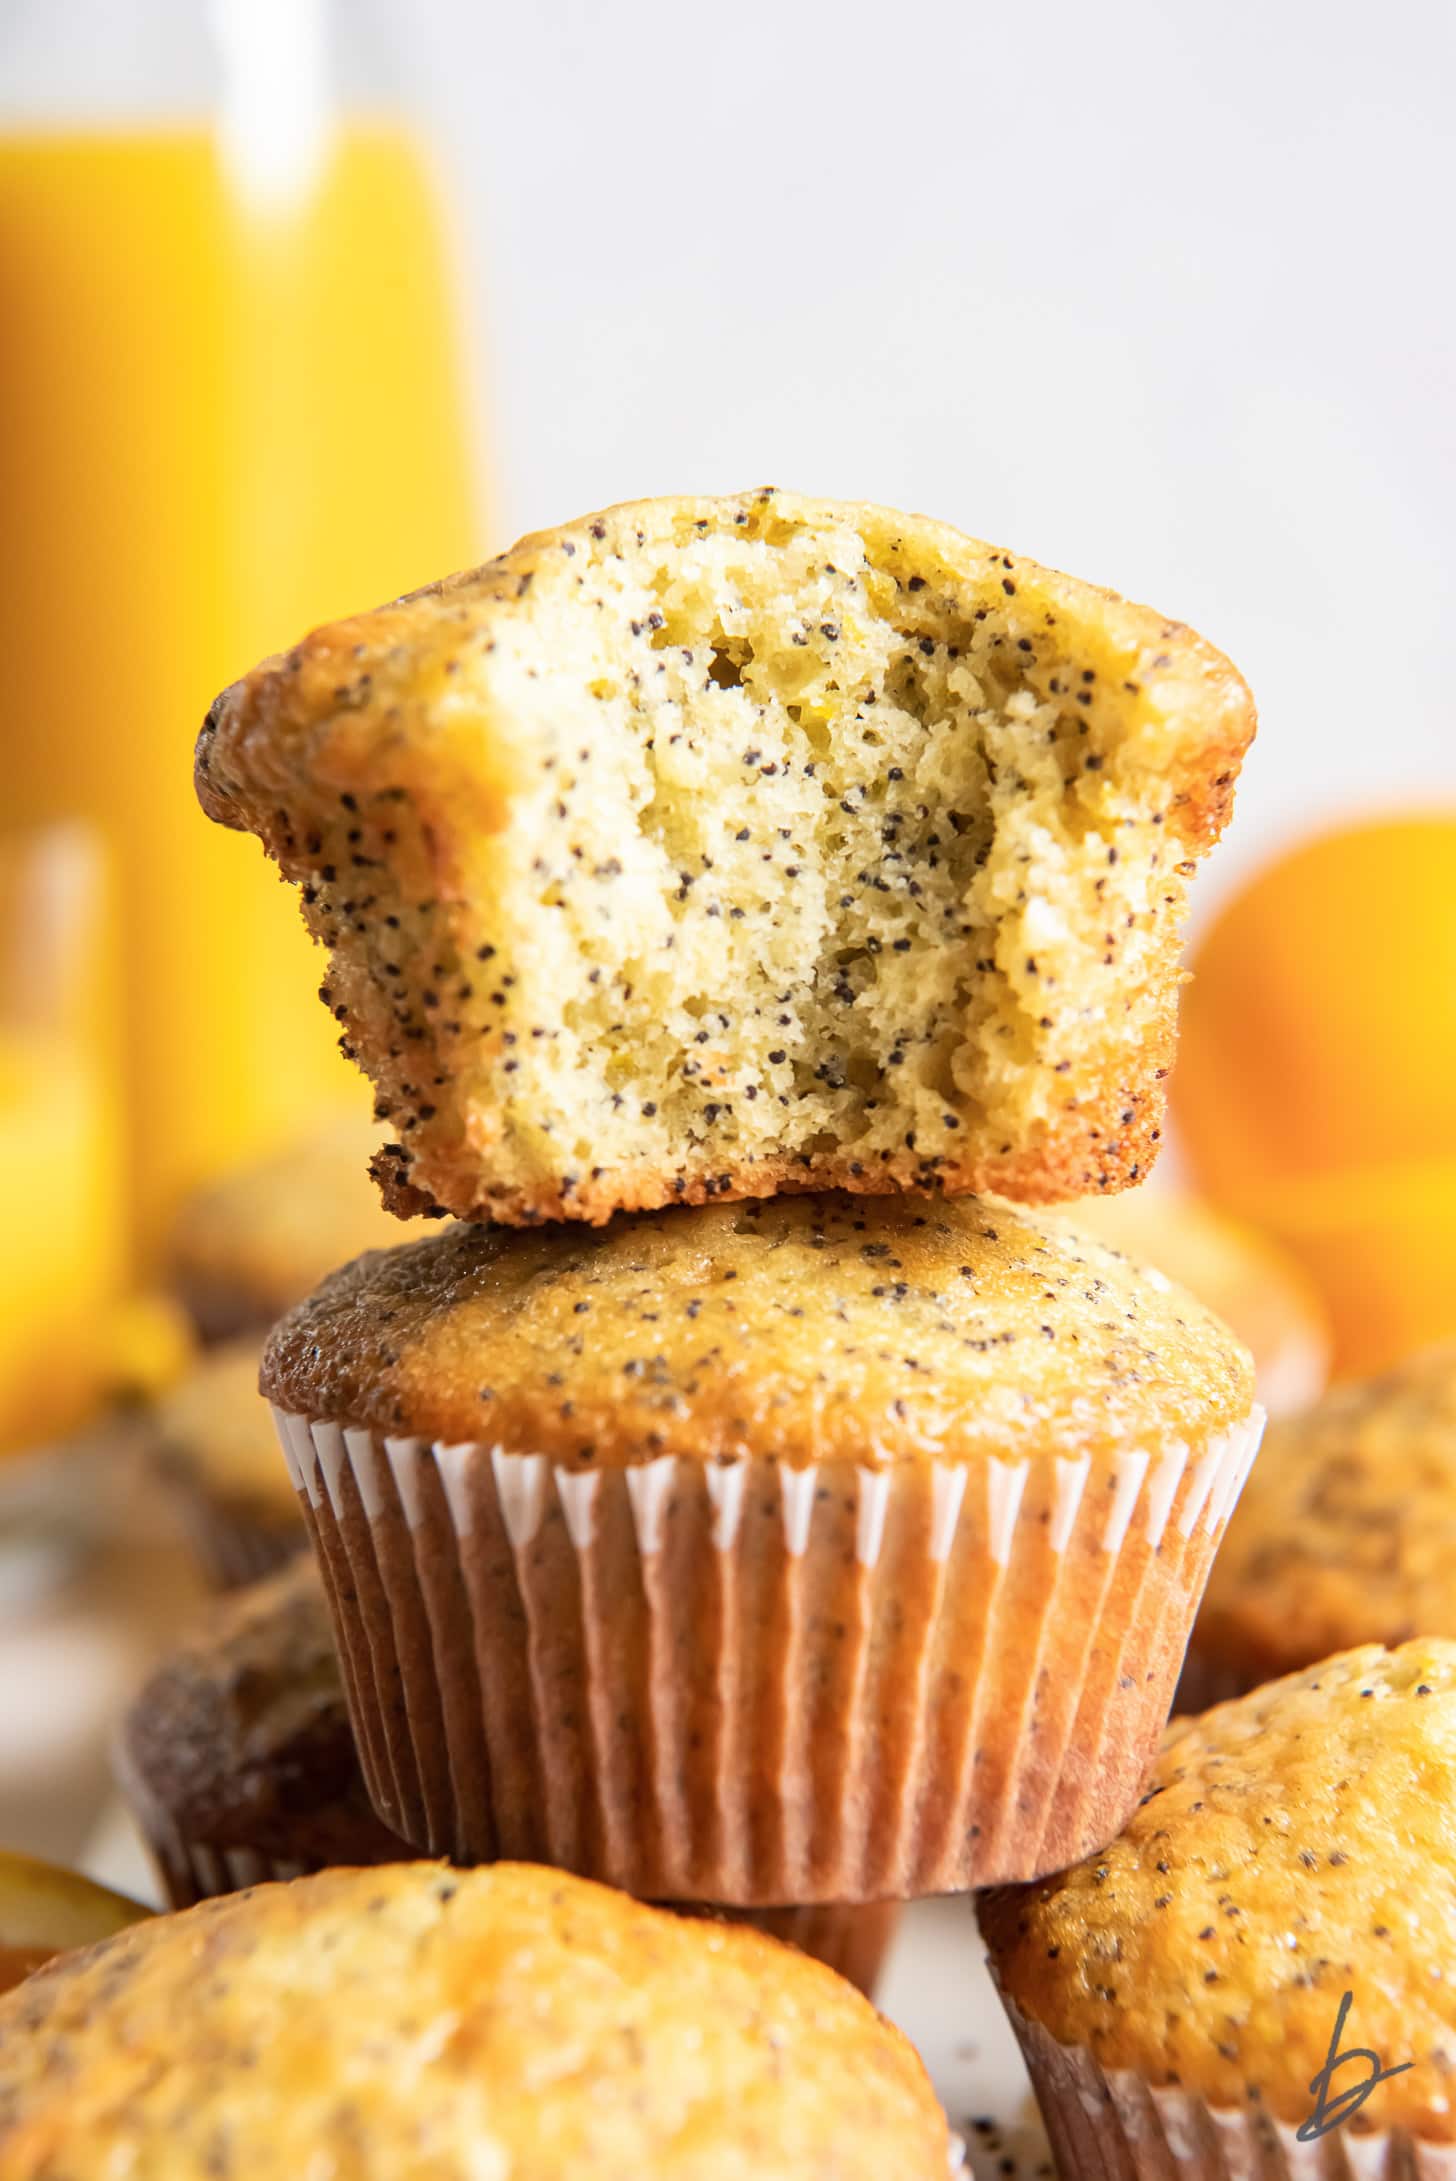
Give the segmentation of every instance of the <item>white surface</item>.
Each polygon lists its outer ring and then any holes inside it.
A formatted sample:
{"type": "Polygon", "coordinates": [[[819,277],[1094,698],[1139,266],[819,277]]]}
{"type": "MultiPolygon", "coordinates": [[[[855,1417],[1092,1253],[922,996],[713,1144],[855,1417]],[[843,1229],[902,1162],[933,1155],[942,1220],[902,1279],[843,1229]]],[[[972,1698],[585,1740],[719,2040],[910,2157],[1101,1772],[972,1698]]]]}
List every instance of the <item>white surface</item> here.
{"type": "Polygon", "coordinates": [[[856,0],[829,11],[794,0],[680,8],[665,0],[505,9],[444,0],[412,14],[406,56],[457,178],[484,329],[481,381],[494,423],[498,539],[624,496],[765,482],[919,508],[1180,614],[1222,644],[1249,674],[1265,716],[1233,835],[1201,889],[1204,906],[1269,839],[1351,805],[1456,796],[1446,648],[1456,600],[1456,291],[1449,276],[1456,12],[1445,0],[1170,8],[1158,0],[1046,0],[1037,8],[932,0],[905,11],[856,0]]]}

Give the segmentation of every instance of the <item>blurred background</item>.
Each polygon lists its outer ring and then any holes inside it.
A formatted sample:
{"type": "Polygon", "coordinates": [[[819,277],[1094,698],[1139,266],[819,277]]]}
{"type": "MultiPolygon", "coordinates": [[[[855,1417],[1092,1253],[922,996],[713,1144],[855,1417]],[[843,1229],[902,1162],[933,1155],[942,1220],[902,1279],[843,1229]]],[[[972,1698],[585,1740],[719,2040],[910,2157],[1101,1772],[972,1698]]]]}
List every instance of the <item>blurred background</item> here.
{"type": "Polygon", "coordinates": [[[1436,1],[1192,10],[1148,4],[882,7],[434,4],[416,8],[313,0],[0,0],[0,639],[7,672],[0,799],[0,1083],[10,1243],[0,1273],[0,1844],[105,1862],[106,1736],[140,1665],[194,1595],[291,1550],[297,1521],[250,1384],[260,1328],[328,1268],[389,1233],[364,1181],[370,1095],[337,1055],[296,908],[256,851],[202,820],[189,784],[194,732],[220,686],[305,630],[612,499],[763,483],[920,509],[1189,619],[1239,662],[1263,712],[1230,836],[1199,883],[1172,1152],[1149,1200],[1090,1215],[1224,1306],[1255,1345],[1271,1406],[1296,1406],[1335,1373],[1371,1371],[1456,1328],[1456,745],[1447,662],[1456,610],[1456,308],[1449,247],[1456,14],[1436,1]]]}

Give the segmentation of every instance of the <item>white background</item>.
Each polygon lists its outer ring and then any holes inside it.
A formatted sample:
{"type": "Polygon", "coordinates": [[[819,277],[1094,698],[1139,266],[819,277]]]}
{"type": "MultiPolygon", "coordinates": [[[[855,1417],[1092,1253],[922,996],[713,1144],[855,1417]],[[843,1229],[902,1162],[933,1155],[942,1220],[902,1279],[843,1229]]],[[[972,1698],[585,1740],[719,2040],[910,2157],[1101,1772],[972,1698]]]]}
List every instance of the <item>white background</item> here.
{"type": "Polygon", "coordinates": [[[494,489],[494,541],[621,497],[767,483],[915,508],[1143,599],[1202,628],[1244,668],[1264,714],[1233,833],[1204,886],[1204,904],[1271,842],[1338,811],[1456,799],[1456,722],[1452,718],[1456,367],[1456,6],[1449,0],[1372,5],[1116,0],[806,4],[443,0],[409,11],[409,67],[455,181],[481,328],[478,364],[494,489]]]}

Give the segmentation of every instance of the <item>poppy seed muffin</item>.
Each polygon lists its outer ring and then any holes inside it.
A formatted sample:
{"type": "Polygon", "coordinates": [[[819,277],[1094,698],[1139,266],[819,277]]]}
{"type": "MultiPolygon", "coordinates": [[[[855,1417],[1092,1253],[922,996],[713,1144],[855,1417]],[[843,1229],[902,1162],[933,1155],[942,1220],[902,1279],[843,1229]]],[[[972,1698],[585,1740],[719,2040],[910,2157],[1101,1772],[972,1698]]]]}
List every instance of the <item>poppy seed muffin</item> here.
{"type": "Polygon", "coordinates": [[[1310,1664],[1334,1650],[1368,1642],[1401,1643],[1416,1633],[1456,1637],[1456,1342],[1425,1352],[1376,1380],[1339,1385],[1310,1410],[1272,1426],[1263,1463],[1228,1530],[1199,1615],[1189,1662],[1190,1683],[1227,1693],[1310,1664]]]}
{"type": "Polygon", "coordinates": [[[367,1166],[380,1141],[379,1127],[357,1117],[342,1116],[272,1157],[215,1178],[185,1201],[175,1219],[168,1249],[169,1282],[205,1341],[220,1342],[263,1331],[337,1266],[365,1249],[399,1241],[399,1223],[384,1212],[367,1176],[367,1166]]]}
{"type": "Polygon", "coordinates": [[[1223,826],[1255,717],[1247,689],[1224,657],[1176,622],[920,517],[764,490],[731,498],[641,501],[529,538],[487,566],[316,632],[221,695],[197,742],[197,791],[210,817],[256,834],[301,892],[310,930],[334,954],[323,992],[397,1139],[375,1168],[394,1208],[516,1224],[803,1188],[997,1190],[1029,1202],[1122,1188],[1148,1169],[1161,1133],[1188,880],[1223,826]]]}
{"type": "MultiPolygon", "coordinates": [[[[116,1772],[174,1909],[268,1879],[288,1879],[335,1865],[361,1866],[408,1859],[413,1851],[375,1817],[361,1778],[321,1577],[310,1554],[284,1573],[216,1605],[184,1643],[158,1667],[131,1707],[117,1740],[116,1772]]],[[[899,1921],[899,1905],[888,1902],[858,1907],[780,1908],[751,1912],[758,1927],[825,1962],[869,1994],[899,1921]]]]}
{"type": "Polygon", "coordinates": [[[1069,1221],[1146,1267],[1156,1267],[1223,1319],[1252,1352],[1260,1401],[1271,1418],[1304,1407],[1322,1393],[1328,1374],[1331,1342],[1328,1323],[1318,1299],[1297,1265],[1266,1238],[1190,1195],[1171,1190],[1140,1187],[1112,1196],[1085,1199],[1066,1209],[1069,1221]]]}
{"type": "Polygon", "coordinates": [[[306,1546],[307,1536],[289,1479],[278,1461],[276,1434],[258,1388],[259,1343],[255,1336],[203,1352],[150,1409],[147,1436],[154,1467],[172,1494],[201,1567],[214,1588],[229,1589],[271,1573],[306,1546]]]}
{"type": "MultiPolygon", "coordinates": [[[[1456,1992],[1449,1970],[1456,1938],[1456,1643],[1426,1638],[1392,1651],[1366,1645],[1169,1728],[1151,1790],[1118,1840],[1054,1879],[988,1896],[980,1910],[993,1968],[1018,2030],[1063,2174],[1114,2173],[1129,2180],[1317,2171],[1391,2174],[1447,2170],[1414,2165],[1411,2148],[1456,2143],[1456,1992]],[[1342,2046],[1372,2049],[1384,2067],[1404,2066],[1343,2121],[1341,2139],[1401,2131],[1387,2164],[1291,2165],[1293,2130],[1310,2117],[1344,1993],[1354,1995],[1342,2046]]],[[[1360,2076],[1340,2073],[1331,2095],[1350,2089],[1360,2076]]]]}
{"type": "Polygon", "coordinates": [[[176,2181],[225,2170],[268,2181],[325,2173],[350,2181],[508,2181],[887,2181],[945,2181],[951,2149],[945,2119],[910,2044],[831,1971],[751,1931],[675,1917],[559,1873],[514,1864],[466,1873],[418,1863],[268,1885],[167,1917],[47,1969],[0,2004],[0,2181],[79,2181],[105,2172],[176,2181]]]}
{"type": "Polygon", "coordinates": [[[330,1591],[366,1777],[382,1819],[421,1848],[470,1860],[526,1853],[654,1898],[757,1905],[908,1898],[1058,1866],[1115,1830],[1142,1789],[1210,1557],[1258,1436],[1248,1355],[1200,1305],[1093,1242],[1002,1204],[824,1196],[698,1208],[543,1232],[460,1226],[345,1268],[274,1330],[262,1366],[330,1591]]]}

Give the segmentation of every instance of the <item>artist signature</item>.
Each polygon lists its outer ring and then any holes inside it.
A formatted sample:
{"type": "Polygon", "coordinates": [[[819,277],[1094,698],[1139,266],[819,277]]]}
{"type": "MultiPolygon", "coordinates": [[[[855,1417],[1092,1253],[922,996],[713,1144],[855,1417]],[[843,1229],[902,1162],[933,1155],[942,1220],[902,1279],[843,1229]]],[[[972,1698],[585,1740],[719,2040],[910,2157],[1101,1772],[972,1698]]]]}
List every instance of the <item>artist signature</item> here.
{"type": "Polygon", "coordinates": [[[1311,2142],[1346,2123],[1380,2084],[1414,2065],[1410,2061],[1389,2067],[1383,2066],[1378,2055],[1368,2048],[1353,2047],[1343,2052],[1339,2047],[1353,2000],[1353,1993],[1346,1991],[1341,2000],[1325,2064],[1308,2085],[1316,2100],[1314,2111],[1296,2130],[1296,2141],[1311,2142]],[[1365,2062],[1367,2071],[1363,2079],[1334,2094],[1334,2077],[1339,2070],[1355,2062],[1365,2062]]]}

